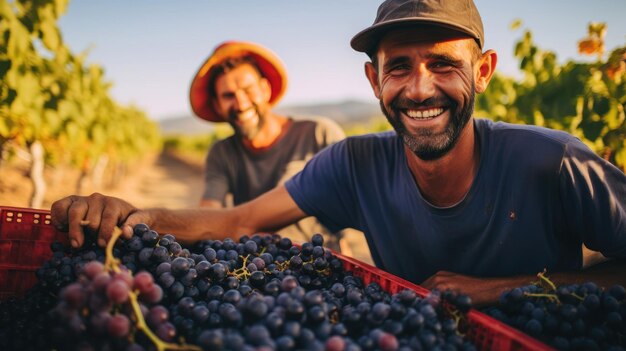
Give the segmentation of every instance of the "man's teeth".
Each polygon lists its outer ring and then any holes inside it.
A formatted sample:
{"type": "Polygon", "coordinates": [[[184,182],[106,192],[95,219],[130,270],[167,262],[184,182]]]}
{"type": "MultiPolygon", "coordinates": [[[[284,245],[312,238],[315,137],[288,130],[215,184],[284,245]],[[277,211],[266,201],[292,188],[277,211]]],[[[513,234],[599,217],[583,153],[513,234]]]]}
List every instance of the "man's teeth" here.
{"type": "Polygon", "coordinates": [[[238,119],[241,121],[245,121],[251,119],[254,115],[255,114],[253,110],[247,110],[238,114],[238,119]]]}
{"type": "Polygon", "coordinates": [[[406,113],[408,116],[414,119],[424,119],[433,118],[443,113],[444,109],[442,108],[433,108],[435,109],[423,110],[407,110],[406,113]]]}

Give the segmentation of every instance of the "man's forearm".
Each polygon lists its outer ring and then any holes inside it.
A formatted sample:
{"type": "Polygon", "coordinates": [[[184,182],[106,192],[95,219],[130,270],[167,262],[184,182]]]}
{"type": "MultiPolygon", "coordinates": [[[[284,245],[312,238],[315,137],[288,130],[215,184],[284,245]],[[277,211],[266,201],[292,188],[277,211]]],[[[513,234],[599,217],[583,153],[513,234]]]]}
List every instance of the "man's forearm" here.
{"type": "MultiPolygon", "coordinates": [[[[608,288],[616,284],[626,286],[626,261],[622,260],[610,260],[579,271],[563,272],[553,272],[547,271],[544,275],[556,286],[578,284],[582,284],[588,282],[593,282],[603,288],[608,288]]],[[[494,285],[493,293],[486,292],[484,296],[482,296],[478,299],[479,303],[484,298],[484,304],[494,304],[498,301],[500,294],[513,288],[530,284],[538,280],[537,276],[533,276],[529,275],[503,279],[494,285]]]]}
{"type": "Polygon", "coordinates": [[[224,207],[221,201],[213,199],[202,199],[200,202],[200,207],[210,208],[219,209],[224,207]]]}
{"type": "Polygon", "coordinates": [[[237,211],[230,209],[215,209],[203,208],[171,210],[157,208],[148,210],[153,221],[152,228],[161,234],[169,233],[174,235],[180,243],[190,244],[200,240],[214,239],[215,240],[222,240],[228,237],[236,239],[243,234],[249,234],[255,232],[256,228],[246,227],[239,217],[237,211]]]}
{"type": "Polygon", "coordinates": [[[568,272],[547,273],[552,282],[557,285],[570,284],[579,284],[591,281],[602,287],[607,288],[615,284],[626,286],[626,260],[622,259],[620,260],[614,259],[601,263],[600,263],[580,271],[568,272]]]}

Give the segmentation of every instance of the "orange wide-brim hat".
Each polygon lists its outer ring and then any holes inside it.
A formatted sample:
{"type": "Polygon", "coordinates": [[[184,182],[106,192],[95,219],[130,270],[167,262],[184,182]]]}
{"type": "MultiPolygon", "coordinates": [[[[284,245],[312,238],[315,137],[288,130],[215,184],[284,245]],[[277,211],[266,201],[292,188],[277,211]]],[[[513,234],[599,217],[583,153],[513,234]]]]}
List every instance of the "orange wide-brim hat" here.
{"type": "Polygon", "coordinates": [[[211,100],[210,89],[214,87],[208,87],[208,81],[210,76],[210,72],[216,65],[228,58],[242,56],[252,56],[257,63],[262,75],[269,81],[271,88],[271,96],[269,102],[271,105],[275,105],[285,93],[287,84],[287,76],[285,66],[275,53],[257,44],[248,42],[234,41],[227,41],[218,46],[202,65],[196,74],[191,84],[190,91],[190,102],[193,112],[199,117],[205,120],[213,122],[225,122],[226,120],[215,109],[214,103],[211,100]]]}

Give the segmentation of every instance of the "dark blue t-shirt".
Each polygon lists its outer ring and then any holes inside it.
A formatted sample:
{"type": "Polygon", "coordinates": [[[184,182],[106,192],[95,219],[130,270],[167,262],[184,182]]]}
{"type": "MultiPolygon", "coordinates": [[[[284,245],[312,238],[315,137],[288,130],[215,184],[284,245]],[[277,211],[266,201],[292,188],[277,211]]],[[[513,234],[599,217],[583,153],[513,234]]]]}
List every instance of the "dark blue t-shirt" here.
{"type": "Polygon", "coordinates": [[[315,216],[333,231],[351,226],[365,233],[373,259],[378,267],[415,283],[420,283],[440,270],[485,277],[508,276],[520,274],[534,274],[546,268],[550,271],[576,270],[582,267],[582,243],[608,257],[626,257],[626,176],[620,170],[597,156],[578,139],[566,133],[539,127],[496,123],[482,118],[474,121],[480,148],[480,165],[472,185],[464,200],[451,208],[436,208],[423,199],[408,167],[402,140],[393,132],[351,137],[327,149],[311,160],[303,171],[286,183],[289,194],[306,214],[315,216]]]}

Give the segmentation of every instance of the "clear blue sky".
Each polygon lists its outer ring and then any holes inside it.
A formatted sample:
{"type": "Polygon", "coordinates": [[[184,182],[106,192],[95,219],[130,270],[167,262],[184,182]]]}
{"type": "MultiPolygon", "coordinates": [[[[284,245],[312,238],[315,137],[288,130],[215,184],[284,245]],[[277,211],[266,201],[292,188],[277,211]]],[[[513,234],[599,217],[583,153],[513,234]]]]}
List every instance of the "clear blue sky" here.
{"type": "MultiPolygon", "coordinates": [[[[348,45],[352,36],[372,23],[380,0],[120,0],[71,0],[66,12],[58,22],[65,41],[75,53],[89,50],[88,62],[97,63],[105,68],[107,79],[114,84],[111,93],[116,100],[124,104],[133,103],[148,113],[151,118],[158,119],[191,114],[187,95],[190,81],[198,68],[218,43],[227,40],[244,40],[256,42],[271,48],[284,60],[290,76],[288,92],[280,103],[284,105],[332,102],[348,99],[375,101],[363,72],[364,54],[353,51],[348,45]]],[[[586,35],[588,22],[593,21],[607,22],[606,46],[608,50],[626,44],[626,0],[527,0],[523,1],[475,0],[483,19],[487,48],[495,49],[500,56],[499,70],[510,75],[517,75],[517,67],[512,55],[514,42],[521,37],[521,30],[511,31],[508,26],[517,18],[523,20],[523,27],[531,30],[540,47],[556,51],[561,62],[570,59],[585,59],[577,54],[577,41],[586,35]]]]}

